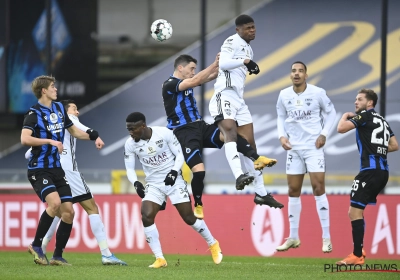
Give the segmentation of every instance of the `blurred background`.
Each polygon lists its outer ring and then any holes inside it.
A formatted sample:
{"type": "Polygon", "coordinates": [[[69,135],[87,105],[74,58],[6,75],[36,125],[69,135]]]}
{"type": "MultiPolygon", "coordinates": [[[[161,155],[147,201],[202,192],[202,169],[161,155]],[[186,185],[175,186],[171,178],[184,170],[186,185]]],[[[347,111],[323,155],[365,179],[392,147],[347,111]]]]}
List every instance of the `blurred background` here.
{"type": "MultiPolygon", "coordinates": [[[[260,154],[279,159],[277,166],[264,171],[265,184],[270,192],[286,194],[287,190],[285,171],[285,153],[277,140],[275,104],[280,90],[291,85],[289,77],[292,62],[300,60],[307,64],[309,77],[308,82],[324,88],[335,105],[338,121],[343,112],[354,111],[355,96],[360,88],[373,88],[379,95],[377,111],[386,117],[396,135],[400,130],[400,94],[400,1],[394,0],[304,0],[221,0],[217,1],[197,0],[86,0],[0,0],[0,191],[5,192],[33,192],[26,177],[26,162],[24,154],[28,147],[21,147],[19,140],[24,113],[37,101],[30,88],[31,81],[37,76],[47,74],[56,76],[59,99],[74,99],[78,106],[82,123],[99,131],[107,146],[99,153],[90,141],[77,141],[77,158],[79,167],[93,193],[133,192],[132,186],[128,183],[124,169],[123,146],[128,136],[125,126],[125,118],[130,112],[141,111],[146,115],[148,125],[166,126],[166,120],[161,94],[161,84],[173,73],[173,61],[180,54],[189,54],[197,58],[199,70],[211,64],[224,40],[235,32],[234,19],[242,13],[250,14],[255,20],[257,31],[256,39],[251,42],[255,60],[261,68],[261,74],[247,77],[245,99],[253,115],[256,141],[260,154]],[[168,20],[173,26],[173,37],[166,42],[158,43],[150,37],[150,24],[159,18],[168,20]]],[[[334,129],[328,137],[326,148],[327,193],[349,193],[352,182],[359,169],[359,160],[354,132],[340,136],[334,129]]],[[[234,181],[223,151],[211,149],[204,151],[206,170],[206,194],[236,193],[234,181]]],[[[400,193],[400,157],[389,153],[391,176],[385,194],[400,193]]],[[[199,105],[206,121],[212,122],[208,112],[208,102],[213,92],[213,82],[195,89],[199,105]]],[[[308,179],[304,183],[303,193],[311,193],[308,179]]],[[[190,172],[185,168],[185,177],[190,183],[190,172]]],[[[137,164],[138,174],[142,174],[140,164],[137,164]]],[[[253,191],[250,187],[244,190],[249,193],[253,191]]]]}

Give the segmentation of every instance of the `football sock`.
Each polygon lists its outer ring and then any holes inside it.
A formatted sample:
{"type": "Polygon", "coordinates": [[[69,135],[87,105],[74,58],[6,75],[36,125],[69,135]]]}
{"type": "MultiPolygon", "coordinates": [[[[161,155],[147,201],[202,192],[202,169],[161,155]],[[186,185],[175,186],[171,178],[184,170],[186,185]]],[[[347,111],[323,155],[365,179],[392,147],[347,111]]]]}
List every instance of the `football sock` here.
{"type": "Polygon", "coordinates": [[[352,233],[354,248],[353,253],[355,256],[360,257],[362,256],[363,241],[364,235],[364,219],[359,219],[351,222],[352,226],[352,233]]]}
{"type": "Polygon", "coordinates": [[[159,233],[155,224],[152,225],[148,227],[144,227],[144,231],[146,238],[147,243],[149,244],[150,248],[157,259],[158,258],[164,258],[162,251],[160,242],[159,237],[159,233]]]}
{"type": "Polygon", "coordinates": [[[254,179],[253,184],[255,189],[255,193],[259,195],[259,196],[263,196],[267,195],[267,192],[264,185],[263,175],[262,172],[258,171],[254,169],[254,165],[253,161],[250,158],[244,157],[242,158],[244,163],[245,169],[249,174],[250,175],[254,176],[254,179]]]}
{"type": "Polygon", "coordinates": [[[329,203],[326,194],[324,194],[320,196],[314,196],[316,201],[316,205],[317,211],[322,229],[322,238],[330,238],[330,226],[329,207],[329,203]]]}
{"type": "Polygon", "coordinates": [[[193,177],[191,182],[191,186],[194,200],[194,204],[195,208],[197,205],[203,205],[202,202],[202,196],[204,188],[204,185],[205,171],[201,171],[199,172],[195,172],[193,173],[193,177]]]}
{"type": "Polygon", "coordinates": [[[298,232],[299,228],[300,216],[302,207],[301,202],[301,198],[299,197],[289,197],[289,203],[288,212],[290,228],[290,233],[289,238],[292,238],[298,240],[299,236],[298,232]]]}
{"type": "Polygon", "coordinates": [[[42,241],[42,249],[44,253],[46,253],[46,249],[48,244],[53,236],[56,230],[58,224],[60,220],[61,219],[57,216],[55,216],[53,221],[50,227],[42,241]]]}
{"type": "Polygon", "coordinates": [[[55,250],[53,256],[56,257],[62,257],[63,250],[64,250],[69,239],[72,229],[72,224],[65,223],[65,222],[61,220],[60,224],[56,233],[56,241],[55,250]]]}
{"type": "Polygon", "coordinates": [[[91,214],[90,216],[89,214],[89,219],[92,232],[94,235],[99,245],[102,255],[108,257],[112,255],[108,247],[107,239],[105,230],[104,229],[104,225],[101,219],[99,214],[91,214]]]}
{"type": "Polygon", "coordinates": [[[240,158],[237,150],[237,146],[236,142],[229,142],[225,144],[225,154],[230,167],[236,179],[241,175],[243,174],[243,172],[241,166],[240,158]]]}
{"type": "Polygon", "coordinates": [[[33,243],[32,241],[32,246],[39,247],[41,247],[43,238],[46,234],[50,227],[54,219],[53,217],[49,216],[46,210],[42,213],[39,222],[35,236],[33,243]]]}
{"type": "Polygon", "coordinates": [[[196,221],[191,227],[199,233],[205,240],[209,246],[210,246],[215,243],[215,240],[204,221],[204,220],[197,219],[196,221]]]}
{"type": "Polygon", "coordinates": [[[256,152],[244,138],[238,134],[237,137],[237,151],[245,156],[249,158],[253,161],[255,161],[259,156],[256,152]]]}

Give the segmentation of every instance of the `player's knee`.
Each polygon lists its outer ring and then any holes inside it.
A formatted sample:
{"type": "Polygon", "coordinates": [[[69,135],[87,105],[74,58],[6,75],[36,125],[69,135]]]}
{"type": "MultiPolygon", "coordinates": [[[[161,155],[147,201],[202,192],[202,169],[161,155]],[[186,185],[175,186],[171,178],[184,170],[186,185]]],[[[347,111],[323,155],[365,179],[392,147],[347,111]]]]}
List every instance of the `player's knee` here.
{"type": "Polygon", "coordinates": [[[147,227],[152,225],[153,223],[154,225],[154,218],[152,216],[142,213],[142,222],[144,227],[147,227]]]}
{"type": "Polygon", "coordinates": [[[80,203],[83,208],[84,208],[88,215],[97,214],[99,214],[98,206],[97,205],[93,199],[91,200],[89,200],[88,203],[82,202],[80,203]]]}
{"type": "Polygon", "coordinates": [[[313,185],[313,192],[315,196],[319,196],[324,194],[325,192],[325,186],[322,184],[315,184],[317,185],[313,185]]]}
{"type": "Polygon", "coordinates": [[[192,182],[203,182],[205,177],[205,171],[200,171],[198,172],[194,172],[193,175],[192,182]]]}
{"type": "Polygon", "coordinates": [[[301,193],[301,188],[293,187],[289,186],[289,190],[288,191],[289,197],[299,197],[301,193]]]}
{"type": "Polygon", "coordinates": [[[74,218],[75,212],[71,204],[71,207],[70,207],[66,209],[61,213],[61,217],[64,222],[68,223],[72,223],[74,218]]]}
{"type": "Polygon", "coordinates": [[[53,201],[48,201],[47,204],[48,202],[48,206],[47,208],[49,213],[53,216],[55,216],[60,213],[60,211],[61,201],[59,200],[55,200],[53,201]]]}
{"type": "Polygon", "coordinates": [[[186,224],[190,226],[194,224],[195,223],[197,218],[195,217],[193,213],[189,214],[190,213],[186,214],[188,215],[182,216],[182,218],[186,224]]]}

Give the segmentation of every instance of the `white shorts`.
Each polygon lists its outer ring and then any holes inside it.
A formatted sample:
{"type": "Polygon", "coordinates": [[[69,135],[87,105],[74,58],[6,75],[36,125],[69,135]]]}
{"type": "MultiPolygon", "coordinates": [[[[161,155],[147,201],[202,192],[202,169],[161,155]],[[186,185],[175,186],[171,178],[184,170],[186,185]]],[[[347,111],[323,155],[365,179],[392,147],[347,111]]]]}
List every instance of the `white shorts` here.
{"type": "Polygon", "coordinates": [[[174,186],[166,186],[163,182],[157,185],[150,183],[146,184],[145,189],[145,196],[141,201],[151,201],[157,204],[162,205],[166,201],[168,196],[173,205],[186,202],[190,202],[190,198],[186,183],[181,176],[178,176],[174,186]]]}
{"type": "Polygon", "coordinates": [[[90,190],[86,183],[82,174],[78,171],[64,170],[67,180],[70,186],[73,198],[73,203],[75,203],[87,200],[93,198],[93,195],[92,195],[90,190]]]}
{"type": "Polygon", "coordinates": [[[234,90],[230,89],[226,89],[220,92],[214,93],[209,103],[209,110],[210,114],[216,122],[225,119],[231,119],[237,121],[239,127],[248,124],[253,123],[251,115],[247,105],[245,103],[244,99],[240,98],[234,90]]]}
{"type": "Polygon", "coordinates": [[[286,170],[286,174],[296,175],[297,174],[304,174],[308,172],[325,172],[325,164],[324,153],[323,149],[308,149],[306,150],[291,150],[287,151],[286,170]]]}

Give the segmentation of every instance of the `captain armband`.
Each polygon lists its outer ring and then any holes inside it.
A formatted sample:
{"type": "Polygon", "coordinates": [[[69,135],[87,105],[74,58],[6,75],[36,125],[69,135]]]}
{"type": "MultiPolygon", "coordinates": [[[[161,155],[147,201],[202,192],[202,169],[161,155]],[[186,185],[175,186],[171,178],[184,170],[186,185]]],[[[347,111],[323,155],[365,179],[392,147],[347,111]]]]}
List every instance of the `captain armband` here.
{"type": "Polygon", "coordinates": [[[89,134],[89,136],[90,140],[94,141],[99,137],[99,133],[95,130],[93,129],[89,129],[85,132],[88,134],[89,134]]]}

